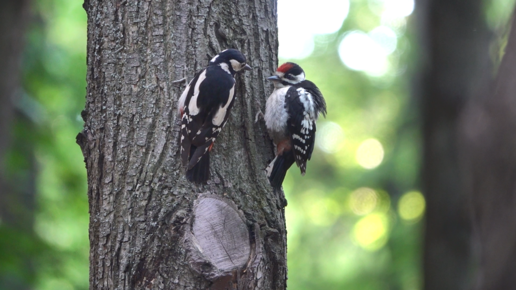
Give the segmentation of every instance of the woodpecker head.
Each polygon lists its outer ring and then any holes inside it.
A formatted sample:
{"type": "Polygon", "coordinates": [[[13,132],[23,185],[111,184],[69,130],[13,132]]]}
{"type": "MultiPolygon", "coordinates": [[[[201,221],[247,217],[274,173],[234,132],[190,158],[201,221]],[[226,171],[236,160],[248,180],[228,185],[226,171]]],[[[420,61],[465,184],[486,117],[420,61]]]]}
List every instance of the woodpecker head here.
{"type": "Polygon", "coordinates": [[[235,49],[226,49],[214,57],[210,61],[210,65],[218,65],[222,67],[226,72],[233,74],[242,70],[251,70],[252,68],[246,64],[246,59],[244,55],[239,51],[235,49]]]}
{"type": "Polygon", "coordinates": [[[305,74],[303,70],[300,66],[292,62],[288,62],[283,64],[276,70],[275,75],[268,78],[268,80],[272,81],[276,89],[277,88],[281,88],[286,86],[293,85],[297,84],[305,80],[305,74]]]}

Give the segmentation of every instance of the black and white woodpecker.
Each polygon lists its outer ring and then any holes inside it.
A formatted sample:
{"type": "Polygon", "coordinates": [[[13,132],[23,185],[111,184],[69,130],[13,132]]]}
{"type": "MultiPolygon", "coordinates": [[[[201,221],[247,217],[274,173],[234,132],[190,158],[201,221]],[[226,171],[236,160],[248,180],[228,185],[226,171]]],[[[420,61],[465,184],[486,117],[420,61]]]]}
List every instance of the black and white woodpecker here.
{"type": "Polygon", "coordinates": [[[234,101],[235,80],[234,76],[237,72],[252,69],[246,62],[246,58],[241,52],[235,49],[226,49],[211,59],[206,69],[198,72],[184,90],[178,102],[178,109],[181,116],[181,122],[180,153],[183,166],[186,166],[186,176],[189,181],[197,183],[205,183],[210,177],[209,162],[209,154],[218,135],[226,123],[234,101]]]}
{"type": "Polygon", "coordinates": [[[306,171],[307,161],[310,160],[314,147],[316,124],[319,112],[326,116],[326,105],[322,94],[314,83],[305,79],[305,74],[302,68],[294,63],[288,62],[281,65],[276,71],[274,76],[267,78],[274,83],[274,90],[267,100],[264,118],[268,132],[276,147],[276,156],[266,169],[267,176],[273,188],[280,189],[288,169],[295,161],[303,176],[306,171]]]}

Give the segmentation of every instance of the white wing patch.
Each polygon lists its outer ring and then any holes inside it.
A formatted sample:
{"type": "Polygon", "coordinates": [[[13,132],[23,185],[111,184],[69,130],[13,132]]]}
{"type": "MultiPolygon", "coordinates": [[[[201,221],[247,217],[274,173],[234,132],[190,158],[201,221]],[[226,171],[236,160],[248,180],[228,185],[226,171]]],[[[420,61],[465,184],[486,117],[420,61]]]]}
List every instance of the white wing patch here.
{"type": "Polygon", "coordinates": [[[193,94],[190,100],[188,105],[189,113],[191,116],[195,116],[199,113],[200,109],[197,105],[197,100],[200,92],[199,88],[201,83],[205,80],[206,76],[206,70],[204,70],[199,76],[199,77],[195,85],[193,94]]]}
{"type": "MultiPolygon", "coordinates": [[[[304,115],[306,120],[307,116],[309,119],[316,120],[317,118],[314,108],[314,102],[311,94],[304,89],[302,88],[298,88],[297,91],[300,97],[299,98],[303,105],[305,110],[309,115],[309,116],[304,115]]],[[[311,130],[311,126],[310,124],[310,128],[311,130]]]]}
{"type": "Polygon", "coordinates": [[[180,111],[184,110],[184,105],[188,92],[190,89],[192,80],[186,87],[179,99],[178,102],[178,110],[179,114],[183,113],[180,111]]]}
{"type": "Polygon", "coordinates": [[[230,72],[228,64],[224,63],[220,63],[219,66],[225,71],[229,74],[231,74],[231,72],[230,72]]]}
{"type": "Polygon", "coordinates": [[[234,93],[234,84],[233,87],[230,89],[229,94],[228,100],[225,105],[220,107],[215,115],[212,120],[212,123],[216,126],[220,126],[224,120],[226,115],[228,106],[230,105],[233,99],[234,93]]]}

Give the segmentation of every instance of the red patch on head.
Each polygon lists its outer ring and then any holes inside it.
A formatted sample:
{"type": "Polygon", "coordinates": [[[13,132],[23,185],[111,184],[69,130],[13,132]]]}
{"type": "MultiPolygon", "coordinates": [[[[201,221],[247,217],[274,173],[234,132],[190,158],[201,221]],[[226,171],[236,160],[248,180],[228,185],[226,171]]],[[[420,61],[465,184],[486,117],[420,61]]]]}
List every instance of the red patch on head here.
{"type": "Polygon", "coordinates": [[[289,70],[294,66],[292,63],[290,63],[288,62],[283,64],[279,67],[278,67],[277,71],[280,72],[285,73],[289,70]]]}

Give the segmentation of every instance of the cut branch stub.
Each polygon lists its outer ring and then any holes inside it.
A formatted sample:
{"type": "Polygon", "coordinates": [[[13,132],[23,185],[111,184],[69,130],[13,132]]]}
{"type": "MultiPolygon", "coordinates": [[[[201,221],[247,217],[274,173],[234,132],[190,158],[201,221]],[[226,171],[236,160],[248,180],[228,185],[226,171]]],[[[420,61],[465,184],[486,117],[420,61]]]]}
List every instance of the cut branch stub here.
{"type": "Polygon", "coordinates": [[[193,213],[193,222],[192,229],[187,238],[191,244],[191,250],[190,261],[192,268],[203,275],[210,280],[214,281],[222,277],[226,277],[236,271],[243,269],[249,260],[251,252],[249,229],[246,224],[244,216],[232,201],[215,195],[201,195],[195,203],[193,213]]]}

